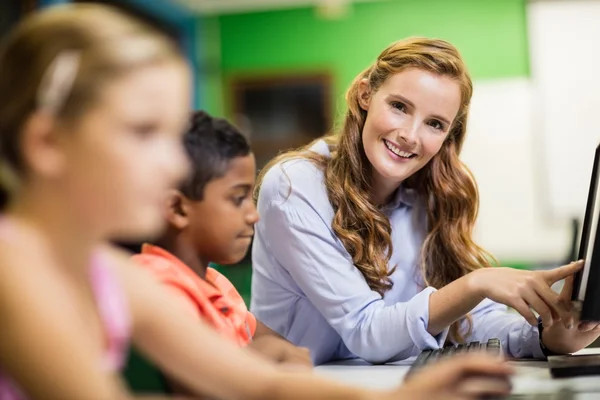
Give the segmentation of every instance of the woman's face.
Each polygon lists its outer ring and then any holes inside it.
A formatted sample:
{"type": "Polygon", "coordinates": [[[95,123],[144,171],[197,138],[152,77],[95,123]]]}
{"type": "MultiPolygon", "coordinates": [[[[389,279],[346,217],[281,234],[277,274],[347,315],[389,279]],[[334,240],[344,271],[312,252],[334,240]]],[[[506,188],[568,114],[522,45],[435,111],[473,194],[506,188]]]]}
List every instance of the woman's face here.
{"type": "Polygon", "coordinates": [[[383,192],[388,196],[406,179],[426,165],[439,151],[450,130],[459,110],[461,102],[461,91],[458,83],[449,77],[414,68],[410,68],[389,77],[375,93],[371,92],[367,80],[362,82],[360,88],[360,106],[367,111],[367,116],[362,134],[362,139],[365,153],[373,168],[376,191],[383,192]]]}

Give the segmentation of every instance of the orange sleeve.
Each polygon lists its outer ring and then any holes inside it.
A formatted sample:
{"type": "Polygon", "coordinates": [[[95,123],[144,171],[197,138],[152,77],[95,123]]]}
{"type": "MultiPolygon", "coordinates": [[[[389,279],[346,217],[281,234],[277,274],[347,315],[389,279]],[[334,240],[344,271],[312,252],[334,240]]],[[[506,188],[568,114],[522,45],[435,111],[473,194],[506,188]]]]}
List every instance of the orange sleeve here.
{"type": "Polygon", "coordinates": [[[155,256],[142,254],[137,254],[132,257],[134,263],[151,274],[157,281],[172,297],[180,305],[180,309],[193,318],[198,320],[202,319],[202,315],[195,301],[182,286],[180,279],[175,272],[171,263],[166,260],[155,256]]]}

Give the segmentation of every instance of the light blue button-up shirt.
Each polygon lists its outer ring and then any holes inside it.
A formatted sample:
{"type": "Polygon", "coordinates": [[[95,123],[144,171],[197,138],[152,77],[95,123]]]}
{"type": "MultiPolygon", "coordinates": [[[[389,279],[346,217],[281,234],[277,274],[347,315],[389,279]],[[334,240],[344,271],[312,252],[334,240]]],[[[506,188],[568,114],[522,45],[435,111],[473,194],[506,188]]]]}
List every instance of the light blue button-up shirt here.
{"type": "MultiPolygon", "coordinates": [[[[416,355],[423,349],[443,347],[448,331],[432,336],[427,331],[429,316],[429,297],[435,289],[424,285],[418,265],[419,252],[424,238],[426,216],[411,190],[398,190],[394,200],[383,209],[391,221],[393,250],[389,266],[397,266],[391,277],[394,286],[382,297],[370,288],[332,228],[334,212],[327,196],[322,171],[309,160],[295,159],[275,166],[265,175],[258,201],[258,209],[261,219],[256,226],[253,248],[252,311],[258,319],[296,345],[310,348],[314,364],[347,358],[360,358],[376,363],[399,360],[416,355]]],[[[514,357],[543,357],[539,344],[538,328],[529,325],[521,316],[507,313],[506,306],[485,299],[472,311],[473,329],[469,341],[484,341],[493,337],[500,338],[507,353],[514,357]]],[[[321,140],[311,150],[329,156],[328,146],[321,140]]]]}

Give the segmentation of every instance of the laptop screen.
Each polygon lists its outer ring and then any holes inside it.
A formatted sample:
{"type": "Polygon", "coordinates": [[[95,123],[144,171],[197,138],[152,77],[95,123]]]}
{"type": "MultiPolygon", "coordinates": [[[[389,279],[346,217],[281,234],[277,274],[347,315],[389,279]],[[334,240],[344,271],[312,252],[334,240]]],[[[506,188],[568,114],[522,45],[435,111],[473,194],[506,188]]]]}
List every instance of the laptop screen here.
{"type": "Polygon", "coordinates": [[[598,186],[600,159],[600,145],[595,152],[594,161],[592,170],[584,221],[579,249],[578,258],[585,260],[583,269],[579,272],[575,276],[572,300],[581,303],[581,319],[585,320],[600,321],[600,240],[596,241],[599,229],[600,203],[599,184],[598,186]]]}

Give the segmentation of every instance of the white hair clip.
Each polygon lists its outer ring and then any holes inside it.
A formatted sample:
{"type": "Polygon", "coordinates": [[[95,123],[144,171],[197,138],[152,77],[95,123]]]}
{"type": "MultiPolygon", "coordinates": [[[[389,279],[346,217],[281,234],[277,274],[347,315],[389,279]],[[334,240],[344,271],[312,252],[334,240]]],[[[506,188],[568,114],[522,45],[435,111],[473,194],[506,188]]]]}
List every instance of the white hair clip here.
{"type": "Polygon", "coordinates": [[[71,90],[79,69],[80,55],[80,51],[63,51],[56,56],[49,65],[41,80],[37,95],[37,104],[38,108],[48,111],[54,114],[58,113],[65,102],[71,90]]]}

